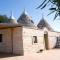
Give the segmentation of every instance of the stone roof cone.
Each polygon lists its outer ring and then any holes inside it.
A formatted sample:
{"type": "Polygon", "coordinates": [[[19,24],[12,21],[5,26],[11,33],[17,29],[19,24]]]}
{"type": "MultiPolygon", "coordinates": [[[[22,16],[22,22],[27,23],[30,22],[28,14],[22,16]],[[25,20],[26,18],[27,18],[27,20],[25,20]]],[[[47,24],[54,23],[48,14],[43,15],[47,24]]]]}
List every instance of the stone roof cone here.
{"type": "Polygon", "coordinates": [[[34,23],[31,17],[30,15],[29,17],[29,15],[25,9],[24,9],[23,13],[21,15],[18,20],[19,24],[21,24],[23,26],[33,27],[34,25],[34,23]]]}
{"type": "Polygon", "coordinates": [[[53,31],[52,27],[50,27],[50,26],[44,18],[42,18],[38,24],[37,27],[41,29],[43,29],[45,26],[48,30],[53,31]]]}
{"type": "Polygon", "coordinates": [[[11,11],[10,22],[11,23],[15,24],[18,23],[16,19],[14,17],[12,12],[11,11]]]}

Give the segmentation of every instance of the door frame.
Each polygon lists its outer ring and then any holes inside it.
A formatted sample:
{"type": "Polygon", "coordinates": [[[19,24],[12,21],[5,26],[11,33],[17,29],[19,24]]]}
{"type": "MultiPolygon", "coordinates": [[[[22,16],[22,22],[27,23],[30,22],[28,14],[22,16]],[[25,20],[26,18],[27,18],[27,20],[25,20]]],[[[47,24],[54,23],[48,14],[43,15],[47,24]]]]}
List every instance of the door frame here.
{"type": "Polygon", "coordinates": [[[49,32],[45,31],[44,36],[45,48],[47,50],[49,50],[49,46],[48,37],[48,33],[49,32]]]}

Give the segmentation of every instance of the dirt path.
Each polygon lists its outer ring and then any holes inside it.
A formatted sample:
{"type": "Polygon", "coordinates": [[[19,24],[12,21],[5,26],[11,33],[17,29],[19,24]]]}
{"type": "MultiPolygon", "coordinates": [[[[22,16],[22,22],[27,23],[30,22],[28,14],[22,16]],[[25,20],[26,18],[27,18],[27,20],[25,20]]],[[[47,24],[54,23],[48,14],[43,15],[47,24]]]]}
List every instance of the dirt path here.
{"type": "Polygon", "coordinates": [[[60,49],[58,49],[54,50],[56,49],[52,50],[44,51],[41,53],[34,53],[36,54],[32,53],[28,53],[23,56],[10,56],[6,57],[8,56],[1,58],[0,59],[1,60],[60,60],[60,49]]]}

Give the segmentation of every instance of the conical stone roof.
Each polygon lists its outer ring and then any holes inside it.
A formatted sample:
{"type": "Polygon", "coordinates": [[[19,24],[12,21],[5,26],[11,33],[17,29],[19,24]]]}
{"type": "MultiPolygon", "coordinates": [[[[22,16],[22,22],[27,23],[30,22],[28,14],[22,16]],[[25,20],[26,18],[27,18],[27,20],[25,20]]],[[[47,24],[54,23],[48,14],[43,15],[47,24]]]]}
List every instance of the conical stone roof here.
{"type": "Polygon", "coordinates": [[[48,30],[52,31],[53,31],[53,30],[47,22],[46,19],[45,21],[43,17],[38,24],[37,27],[41,29],[43,29],[45,26],[48,30]]]}
{"type": "Polygon", "coordinates": [[[25,10],[24,10],[20,17],[19,16],[18,23],[21,24],[23,26],[34,27],[34,23],[32,19],[25,10]]]}

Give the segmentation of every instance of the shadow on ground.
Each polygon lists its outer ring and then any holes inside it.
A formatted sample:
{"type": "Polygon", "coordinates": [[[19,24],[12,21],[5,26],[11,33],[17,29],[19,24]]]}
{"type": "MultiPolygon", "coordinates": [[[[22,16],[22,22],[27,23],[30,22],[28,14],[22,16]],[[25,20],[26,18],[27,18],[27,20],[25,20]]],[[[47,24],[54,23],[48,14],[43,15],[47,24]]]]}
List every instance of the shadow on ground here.
{"type": "Polygon", "coordinates": [[[8,53],[0,53],[0,58],[5,58],[10,57],[21,56],[21,55],[12,54],[8,53]]]}

